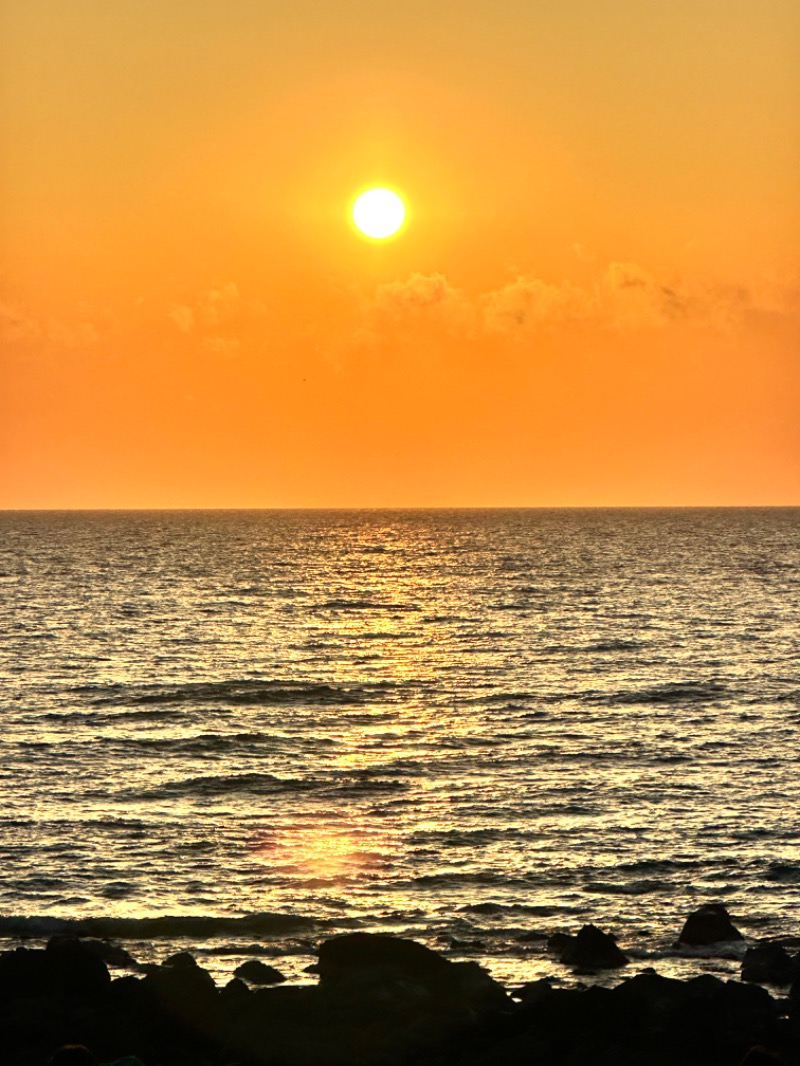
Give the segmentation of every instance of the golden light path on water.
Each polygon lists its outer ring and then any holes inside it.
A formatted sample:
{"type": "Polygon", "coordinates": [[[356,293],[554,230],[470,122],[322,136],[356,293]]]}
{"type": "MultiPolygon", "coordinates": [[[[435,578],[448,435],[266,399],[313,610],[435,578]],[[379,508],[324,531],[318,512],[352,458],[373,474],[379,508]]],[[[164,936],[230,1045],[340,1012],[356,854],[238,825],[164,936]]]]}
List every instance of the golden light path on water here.
{"type": "Polygon", "coordinates": [[[798,848],[784,812],[800,802],[797,776],[783,769],[795,737],[800,533],[792,516],[770,513],[246,513],[22,517],[13,528],[28,568],[0,606],[12,666],[0,666],[6,777],[0,777],[0,918],[206,916],[246,923],[252,915],[297,917],[298,926],[233,926],[212,937],[131,941],[131,950],[145,960],[182,948],[196,951],[220,979],[255,946],[300,981],[321,938],[359,927],[411,936],[456,958],[477,958],[505,981],[564,975],[544,950],[544,936],[591,921],[616,933],[638,967],[655,965],[661,973],[734,972],[735,960],[684,960],[669,953],[683,917],[699,900],[724,898],[750,937],[790,932],[798,848]]]}

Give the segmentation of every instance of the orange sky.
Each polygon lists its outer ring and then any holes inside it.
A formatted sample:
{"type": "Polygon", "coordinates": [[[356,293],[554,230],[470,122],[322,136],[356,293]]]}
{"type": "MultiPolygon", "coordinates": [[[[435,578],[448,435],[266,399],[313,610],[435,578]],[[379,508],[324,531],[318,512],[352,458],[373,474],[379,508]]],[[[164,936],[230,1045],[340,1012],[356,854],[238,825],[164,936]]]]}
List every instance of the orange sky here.
{"type": "Polygon", "coordinates": [[[462,0],[452,2],[365,0],[5,0],[1,15],[0,507],[180,507],[800,504],[800,8],[794,0],[462,0]],[[403,190],[411,218],[402,236],[384,246],[360,240],[347,222],[353,191],[374,180],[403,190]]]}

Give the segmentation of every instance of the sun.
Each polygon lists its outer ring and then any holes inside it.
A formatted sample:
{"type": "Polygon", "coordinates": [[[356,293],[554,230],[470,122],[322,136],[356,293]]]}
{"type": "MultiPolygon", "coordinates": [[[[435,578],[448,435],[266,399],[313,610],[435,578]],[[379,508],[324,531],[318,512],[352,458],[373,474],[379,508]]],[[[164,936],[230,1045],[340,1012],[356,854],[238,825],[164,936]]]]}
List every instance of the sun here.
{"type": "Polygon", "coordinates": [[[396,192],[384,187],[371,187],[357,196],[352,207],[352,220],[357,230],[364,236],[374,240],[384,240],[397,234],[402,227],[406,217],[406,209],[402,199],[396,192]]]}

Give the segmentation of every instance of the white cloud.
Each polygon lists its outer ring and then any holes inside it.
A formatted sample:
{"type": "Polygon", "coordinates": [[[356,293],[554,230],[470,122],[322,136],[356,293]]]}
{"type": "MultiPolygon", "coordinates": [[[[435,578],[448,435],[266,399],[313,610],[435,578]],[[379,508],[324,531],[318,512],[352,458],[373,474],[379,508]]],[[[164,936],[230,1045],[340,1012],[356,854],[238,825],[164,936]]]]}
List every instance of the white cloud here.
{"type": "Polygon", "coordinates": [[[377,288],[371,310],[378,321],[387,319],[394,324],[409,323],[419,319],[436,320],[451,332],[469,331],[475,323],[475,309],[461,291],[453,287],[441,273],[426,274],[413,273],[405,280],[386,283],[377,288]]]}
{"type": "Polygon", "coordinates": [[[169,313],[168,317],[172,319],[182,333],[190,333],[195,323],[195,316],[194,312],[189,306],[183,305],[179,305],[174,308],[169,313]]]}
{"type": "Polygon", "coordinates": [[[536,277],[520,276],[516,280],[486,294],[480,300],[483,325],[488,332],[497,333],[528,331],[537,328],[547,328],[559,323],[586,319],[592,313],[592,296],[584,290],[568,283],[554,284],[547,283],[536,277]]]}

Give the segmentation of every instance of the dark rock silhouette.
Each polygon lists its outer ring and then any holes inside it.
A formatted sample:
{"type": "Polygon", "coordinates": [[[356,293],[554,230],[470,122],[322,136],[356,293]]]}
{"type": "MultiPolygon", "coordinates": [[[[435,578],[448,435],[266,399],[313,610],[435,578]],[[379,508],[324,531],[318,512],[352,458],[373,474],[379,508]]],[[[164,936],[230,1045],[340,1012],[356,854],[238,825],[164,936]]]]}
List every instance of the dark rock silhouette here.
{"type": "Polygon", "coordinates": [[[105,963],[83,945],[77,937],[60,937],[52,937],[45,950],[20,948],[0,956],[0,999],[14,996],[31,998],[56,994],[75,998],[100,994],[108,988],[111,978],[105,963]]]}
{"type": "Polygon", "coordinates": [[[197,969],[199,965],[192,954],[184,951],[172,955],[166,958],[161,965],[173,969],[181,969],[188,970],[197,969]]]}
{"type": "Polygon", "coordinates": [[[721,942],[742,940],[743,936],[734,926],[725,907],[720,904],[707,904],[692,912],[686,920],[676,944],[690,946],[706,946],[721,942]]]}
{"type": "Polygon", "coordinates": [[[560,961],[568,965],[582,969],[591,970],[620,967],[627,964],[629,960],[619,948],[614,937],[591,924],[582,927],[577,935],[556,934],[548,940],[547,945],[560,961]]]}
{"type": "Polygon", "coordinates": [[[142,980],[143,991],[157,1011],[183,1030],[206,1034],[213,1033],[216,1024],[218,1011],[218,996],[215,982],[209,973],[198,965],[192,956],[186,952],[168,958],[161,966],[148,973],[142,980]]]}
{"type": "Polygon", "coordinates": [[[98,956],[93,948],[87,946],[77,937],[69,935],[56,935],[48,941],[45,951],[45,957],[51,980],[55,987],[71,995],[82,995],[87,997],[104,992],[110,984],[111,978],[105,962],[98,956]]]}
{"type": "Polygon", "coordinates": [[[321,944],[317,969],[322,990],[348,997],[358,996],[368,1001],[427,1003],[426,1009],[437,1009],[445,1014],[481,1011],[510,1004],[510,997],[477,962],[453,962],[415,941],[381,934],[353,933],[333,938],[321,944]]]}
{"type": "Polygon", "coordinates": [[[275,968],[257,959],[249,959],[235,969],[235,976],[256,985],[270,985],[285,982],[287,978],[275,968]]]}
{"type": "Polygon", "coordinates": [[[321,945],[317,967],[321,984],[346,983],[370,981],[378,975],[387,980],[428,980],[443,973],[451,964],[442,956],[415,941],[381,934],[353,933],[332,938],[321,945]]]}
{"type": "MultiPolygon", "coordinates": [[[[125,969],[138,969],[139,965],[130,953],[119,945],[105,939],[81,937],[80,942],[84,949],[94,954],[109,966],[125,969]]],[[[72,938],[78,940],[77,936],[72,938]]]]}
{"type": "Polygon", "coordinates": [[[800,967],[797,956],[793,957],[780,945],[767,943],[748,948],[742,962],[741,976],[743,981],[781,985],[790,985],[795,977],[800,977],[800,967]]]}
{"type": "Polygon", "coordinates": [[[756,1045],[750,1049],[741,1061],[740,1066],[786,1066],[786,1060],[778,1053],[772,1052],[760,1045],[756,1045]]]}
{"type": "Polygon", "coordinates": [[[97,1066],[97,1058],[83,1045],[69,1044],[57,1049],[48,1061],[48,1066],[97,1066]]]}
{"type": "MultiPolygon", "coordinates": [[[[133,1055],[149,1066],[446,1066],[688,1066],[793,1066],[800,1062],[800,1008],[797,978],[793,987],[795,997],[777,999],[757,984],[725,981],[707,974],[688,981],[669,980],[653,972],[639,974],[613,987],[558,988],[550,981],[534,981],[518,990],[516,1003],[477,963],[455,963],[415,942],[393,937],[358,933],[326,941],[319,950],[320,983],[310,986],[284,984],[252,990],[238,977],[220,989],[189,953],[179,953],[142,976],[130,974],[112,980],[92,949],[70,938],[52,942],[47,949],[20,949],[0,954],[0,1041],[2,1066],[41,1066],[64,1044],[82,1044],[102,1063],[133,1055]]],[[[593,945],[617,946],[597,929],[582,938],[593,945]]],[[[581,939],[579,935],[556,940],[567,953],[581,939]]]]}

